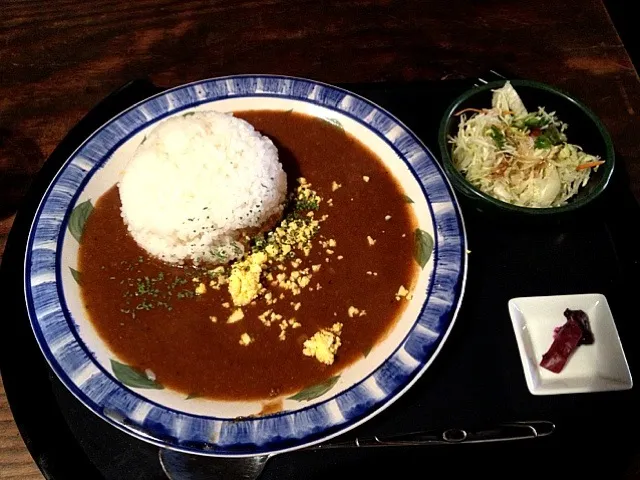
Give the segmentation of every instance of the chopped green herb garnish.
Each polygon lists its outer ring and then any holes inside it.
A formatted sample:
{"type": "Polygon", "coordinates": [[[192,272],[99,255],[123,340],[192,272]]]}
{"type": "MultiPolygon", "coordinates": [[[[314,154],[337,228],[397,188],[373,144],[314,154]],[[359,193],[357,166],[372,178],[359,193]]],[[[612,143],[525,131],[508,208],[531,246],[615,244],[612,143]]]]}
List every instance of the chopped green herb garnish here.
{"type": "Polygon", "coordinates": [[[305,200],[298,200],[295,205],[295,207],[294,207],[296,211],[309,210],[318,210],[319,208],[319,204],[317,200],[303,199],[305,200]]]}
{"type": "Polygon", "coordinates": [[[554,125],[550,125],[548,128],[544,129],[542,134],[537,137],[534,143],[535,148],[550,148],[555,145],[558,145],[566,141],[566,135],[558,130],[554,125]]]}
{"type": "Polygon", "coordinates": [[[550,119],[537,113],[531,113],[524,117],[515,121],[512,125],[516,128],[523,129],[526,127],[531,129],[544,127],[550,123],[550,119]]]}
{"type": "Polygon", "coordinates": [[[549,139],[545,136],[540,135],[536,138],[534,142],[534,147],[538,149],[547,149],[552,147],[553,145],[549,139]]]}
{"type": "Polygon", "coordinates": [[[489,134],[496,144],[499,149],[503,149],[504,147],[505,141],[505,137],[503,133],[494,125],[493,124],[490,128],[491,132],[489,134]]]}
{"type": "Polygon", "coordinates": [[[189,290],[183,290],[177,294],[177,298],[182,299],[187,298],[191,298],[195,295],[193,291],[189,290]]]}
{"type": "Polygon", "coordinates": [[[137,305],[136,306],[136,310],[150,310],[153,308],[153,304],[144,300],[142,302],[137,305]]]}
{"type": "Polygon", "coordinates": [[[183,285],[187,283],[187,281],[185,278],[176,276],[170,286],[170,288],[174,288],[179,285],[183,285]]]}
{"type": "Polygon", "coordinates": [[[264,248],[267,244],[264,234],[260,234],[256,235],[251,242],[254,249],[258,249],[259,250],[264,248]]]}

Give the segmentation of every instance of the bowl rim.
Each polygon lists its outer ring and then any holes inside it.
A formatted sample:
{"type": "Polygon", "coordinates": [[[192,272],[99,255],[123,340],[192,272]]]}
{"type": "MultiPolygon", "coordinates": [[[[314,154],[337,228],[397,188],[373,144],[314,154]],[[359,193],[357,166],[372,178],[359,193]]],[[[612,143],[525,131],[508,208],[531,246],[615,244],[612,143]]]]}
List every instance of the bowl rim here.
{"type": "Polygon", "coordinates": [[[500,209],[516,213],[523,213],[528,215],[545,216],[567,212],[571,212],[587,205],[599,197],[609,184],[614,170],[616,161],[614,145],[610,135],[604,124],[593,111],[577,98],[561,89],[551,85],[533,80],[519,79],[504,79],[490,82],[467,90],[457,97],[447,108],[441,120],[438,133],[438,142],[445,172],[455,188],[463,193],[466,191],[471,192],[476,199],[480,199],[500,209]],[[604,171],[602,177],[588,196],[570,202],[563,206],[539,208],[514,205],[496,198],[482,191],[467,181],[454,165],[451,156],[450,144],[448,140],[448,126],[460,104],[480,93],[502,87],[508,81],[515,87],[522,86],[542,90],[562,98],[578,107],[595,125],[605,144],[607,160],[601,167],[604,171]]]}
{"type": "MultiPolygon", "coordinates": [[[[285,452],[319,443],[354,428],[388,407],[418,380],[438,355],[455,322],[464,292],[468,265],[464,221],[451,184],[429,149],[397,118],[371,101],[343,89],[312,80],[274,75],[234,75],[193,82],[170,89],[148,98],[119,114],[96,130],[69,158],[53,178],[39,206],[31,227],[25,258],[24,285],[30,322],[39,345],[49,364],[68,389],[95,414],[112,425],[135,437],[166,448],[203,455],[236,457],[285,452]],[[107,406],[93,400],[62,367],[43,332],[42,317],[58,315],[50,306],[33,303],[39,292],[42,297],[60,288],[61,281],[59,253],[55,253],[55,274],[40,265],[47,258],[37,226],[58,183],[69,167],[75,167],[73,175],[81,175],[80,186],[75,188],[61,218],[51,218],[60,225],[56,228],[56,245],[64,239],[65,231],[61,231],[87,182],[86,175],[91,176],[123,141],[117,134],[107,140],[110,126],[126,127],[122,135],[126,138],[139,130],[135,124],[141,120],[145,125],[203,103],[215,102],[233,96],[270,96],[313,103],[358,121],[384,140],[396,153],[416,179],[431,212],[436,243],[433,260],[440,258],[444,265],[439,269],[434,265],[430,281],[430,292],[406,337],[400,342],[394,352],[369,375],[340,393],[318,403],[289,412],[288,416],[312,413],[322,407],[325,418],[314,418],[307,430],[291,432],[291,428],[270,430],[270,426],[288,415],[277,415],[254,418],[217,420],[213,417],[177,411],[140,395],[120,382],[116,393],[147,407],[139,423],[130,423],[135,411],[120,413],[122,419],[106,414],[107,406]],[[188,421],[185,430],[202,428],[202,422],[214,421],[233,424],[232,432],[241,440],[231,444],[209,438],[204,445],[197,441],[179,442],[163,430],[156,432],[153,428],[163,427],[153,417],[156,408],[161,413],[181,414],[188,421]],[[425,330],[437,336],[423,350],[417,365],[402,371],[408,339],[412,334],[423,339],[425,331],[420,319],[432,318],[437,331],[425,330]],[[379,371],[389,378],[389,390],[379,389],[374,397],[369,393],[361,399],[363,384],[379,371]],[[329,404],[348,392],[352,407],[336,420],[329,404]],[[96,143],[107,152],[98,154],[100,160],[77,159],[88,152],[96,143]],[[448,239],[448,247],[437,253],[437,244],[448,239]],[[423,175],[434,175],[431,179],[428,191],[423,175]],[[242,89],[258,88],[260,90],[241,95],[242,89]],[[267,436],[269,442],[253,442],[255,434],[260,441],[267,436]],[[297,87],[304,91],[304,95],[292,91],[297,87]],[[388,377],[395,369],[398,379],[388,377]],[[218,448],[210,451],[208,444],[218,448]]],[[[113,382],[98,364],[98,374],[113,382]]],[[[89,354],[85,364],[96,362],[89,354]]],[[[76,337],[81,350],[87,346],[76,337]]],[[[61,310],[68,323],[73,321],[61,310]]]]}

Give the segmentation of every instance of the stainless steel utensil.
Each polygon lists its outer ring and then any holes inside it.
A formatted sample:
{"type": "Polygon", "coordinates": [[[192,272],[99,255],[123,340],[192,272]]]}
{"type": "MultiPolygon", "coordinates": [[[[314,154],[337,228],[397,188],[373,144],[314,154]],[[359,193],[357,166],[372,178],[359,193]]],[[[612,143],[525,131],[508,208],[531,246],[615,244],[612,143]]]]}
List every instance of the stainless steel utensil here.
{"type": "Polygon", "coordinates": [[[502,424],[492,428],[480,430],[469,430],[454,428],[387,436],[359,438],[348,442],[322,444],[311,448],[322,449],[358,447],[389,447],[437,445],[465,443],[481,443],[529,439],[544,437],[550,435],[555,429],[555,425],[548,421],[519,421],[511,423],[502,424]]]}
{"type": "MultiPolygon", "coordinates": [[[[549,421],[518,421],[484,429],[466,429],[454,428],[385,436],[364,437],[344,442],[331,442],[310,447],[310,449],[323,450],[341,448],[398,447],[470,443],[483,443],[541,438],[553,434],[556,425],[549,421]]],[[[271,455],[235,458],[209,457],[190,455],[162,448],[159,452],[160,462],[165,473],[170,480],[254,480],[259,477],[271,455]]]]}

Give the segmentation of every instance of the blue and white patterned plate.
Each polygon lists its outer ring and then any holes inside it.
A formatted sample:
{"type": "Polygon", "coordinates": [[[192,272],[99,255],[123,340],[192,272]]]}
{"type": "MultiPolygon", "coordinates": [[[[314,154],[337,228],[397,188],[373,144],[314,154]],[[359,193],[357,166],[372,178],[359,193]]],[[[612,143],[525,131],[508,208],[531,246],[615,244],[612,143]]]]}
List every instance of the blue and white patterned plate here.
{"type": "Polygon", "coordinates": [[[184,452],[209,455],[236,456],[284,452],[321,442],[357,426],[390,405],[420,377],[436,356],[452,328],[464,289],[467,264],[464,226],[452,189],[430,152],[399,120],[372,103],[347,91],[313,81],[281,76],[234,76],[196,82],[160,93],[125,111],[96,131],[75,151],[53,179],[39,207],[30,232],[25,263],[25,294],[31,324],[43,353],[60,379],[80,401],[105,421],[145,441],[184,452]],[[412,301],[389,334],[368,355],[329,380],[284,399],[282,413],[251,418],[263,408],[261,402],[224,402],[190,397],[162,387],[153,377],[122,364],[101,340],[85,314],[80,297],[77,256],[82,227],[97,198],[117,182],[129,158],[151,128],[166,117],[204,109],[235,111],[256,109],[291,110],[326,119],[354,135],[378,155],[402,185],[420,223],[415,235],[421,266],[412,301]]]}

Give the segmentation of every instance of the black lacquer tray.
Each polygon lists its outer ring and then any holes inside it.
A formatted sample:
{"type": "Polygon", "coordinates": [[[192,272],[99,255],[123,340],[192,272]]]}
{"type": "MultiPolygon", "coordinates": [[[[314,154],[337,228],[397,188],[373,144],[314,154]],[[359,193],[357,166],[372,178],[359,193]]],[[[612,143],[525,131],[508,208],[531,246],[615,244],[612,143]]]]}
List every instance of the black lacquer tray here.
{"type": "MultiPolygon", "coordinates": [[[[636,433],[640,418],[637,389],[627,391],[535,397],[528,392],[507,307],[510,297],[578,293],[602,293],[608,298],[633,375],[639,360],[640,342],[636,310],[640,252],[636,246],[640,228],[640,208],[630,192],[623,163],[619,158],[612,184],[600,202],[568,219],[536,225],[487,216],[462,203],[470,250],[468,283],[462,307],[454,329],[435,362],[409,392],[377,417],[334,441],[425,430],[490,428],[505,422],[546,419],[556,424],[556,433],[544,438],[509,442],[394,448],[358,448],[300,451],[272,458],[260,478],[342,478],[348,474],[357,478],[424,477],[445,472],[452,475],[489,473],[494,476],[555,478],[565,475],[620,477],[640,450],[640,441],[636,433]]],[[[103,422],[75,399],[49,369],[35,342],[26,313],[22,285],[24,250],[31,221],[43,193],[60,166],[85,138],[117,113],[162,89],[142,79],[120,88],[98,105],[68,134],[43,167],[19,211],[7,244],[2,265],[3,332],[0,338],[0,365],[8,400],[26,444],[47,479],[73,479],[166,479],[158,459],[158,447],[139,441],[103,422]]],[[[395,114],[424,141],[437,158],[437,126],[447,105],[477,80],[446,81],[402,84],[358,84],[340,85],[371,100],[395,114]]]]}

